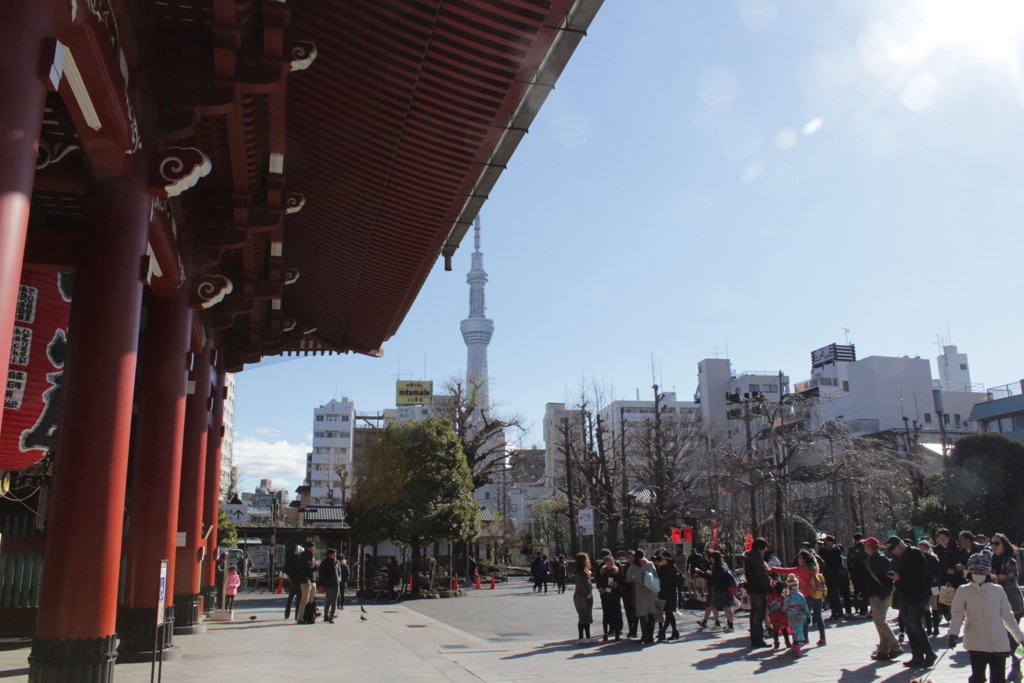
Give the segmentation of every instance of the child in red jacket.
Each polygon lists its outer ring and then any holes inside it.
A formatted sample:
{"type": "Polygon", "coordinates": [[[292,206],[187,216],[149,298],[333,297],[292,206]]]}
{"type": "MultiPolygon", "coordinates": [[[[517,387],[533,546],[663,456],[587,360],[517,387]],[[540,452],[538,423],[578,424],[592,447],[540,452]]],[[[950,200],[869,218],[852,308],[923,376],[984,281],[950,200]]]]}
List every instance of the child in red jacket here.
{"type": "Polygon", "coordinates": [[[791,631],[788,617],[785,610],[785,584],[781,581],[775,583],[767,599],[768,615],[774,642],[774,648],[779,648],[779,635],[783,636],[787,648],[791,647],[789,637],[791,631]]]}

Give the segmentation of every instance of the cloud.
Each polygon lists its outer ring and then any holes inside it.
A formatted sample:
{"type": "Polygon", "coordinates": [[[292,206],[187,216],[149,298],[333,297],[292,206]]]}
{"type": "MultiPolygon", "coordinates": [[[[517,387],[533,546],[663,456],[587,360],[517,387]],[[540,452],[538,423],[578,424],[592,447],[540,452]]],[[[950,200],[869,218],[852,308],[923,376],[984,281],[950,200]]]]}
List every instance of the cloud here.
{"type": "Polygon", "coordinates": [[[260,427],[255,430],[258,435],[266,436],[269,435],[276,435],[281,434],[279,430],[264,427],[260,427]]]}
{"type": "Polygon", "coordinates": [[[312,450],[309,443],[291,443],[282,439],[274,441],[264,440],[256,437],[235,435],[234,452],[235,464],[239,469],[240,476],[244,479],[275,479],[275,486],[282,485],[296,486],[305,479],[306,454],[312,450]]]}

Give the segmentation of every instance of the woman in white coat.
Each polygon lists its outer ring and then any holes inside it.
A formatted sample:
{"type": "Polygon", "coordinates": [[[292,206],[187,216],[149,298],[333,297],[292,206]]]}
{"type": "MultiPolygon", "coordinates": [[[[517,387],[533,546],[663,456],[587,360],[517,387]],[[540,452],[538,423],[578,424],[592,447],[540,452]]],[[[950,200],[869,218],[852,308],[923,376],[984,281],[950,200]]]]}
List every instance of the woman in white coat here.
{"type": "Polygon", "coordinates": [[[964,647],[969,651],[972,671],[969,683],[986,683],[988,671],[991,683],[1004,683],[1006,659],[1009,653],[1009,643],[1006,636],[1007,631],[1019,642],[1024,641],[1024,636],[1014,618],[1006,593],[1001,586],[991,581],[991,551],[987,549],[969,556],[967,572],[972,580],[957,589],[952,606],[952,617],[949,627],[948,639],[950,649],[955,648],[960,630],[966,619],[964,630],[964,647]]]}
{"type": "Polygon", "coordinates": [[[635,615],[639,620],[641,631],[641,642],[645,644],[654,644],[654,623],[658,615],[663,614],[663,601],[658,600],[658,591],[649,587],[650,582],[657,580],[657,573],[653,563],[646,559],[644,550],[636,550],[633,563],[629,568],[626,575],[626,581],[634,585],[634,603],[635,615]]]}

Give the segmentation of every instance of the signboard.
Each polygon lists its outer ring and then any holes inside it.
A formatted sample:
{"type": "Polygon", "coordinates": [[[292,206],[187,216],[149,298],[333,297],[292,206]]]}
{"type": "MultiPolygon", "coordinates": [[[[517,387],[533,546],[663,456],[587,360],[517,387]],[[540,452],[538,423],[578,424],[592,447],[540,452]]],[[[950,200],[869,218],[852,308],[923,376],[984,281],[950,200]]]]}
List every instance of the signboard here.
{"type": "Polygon", "coordinates": [[[410,381],[398,380],[396,383],[396,406],[411,405],[431,405],[433,394],[433,381],[410,381]]]}
{"type": "Polygon", "coordinates": [[[230,521],[237,524],[246,524],[248,521],[248,515],[249,505],[245,503],[237,504],[229,504],[221,503],[219,507],[225,511],[230,521]]]}
{"type": "Polygon", "coordinates": [[[158,626],[163,624],[164,620],[164,612],[166,601],[167,578],[169,560],[161,560],[160,566],[158,600],[156,615],[156,622],[158,626]]]}
{"type": "Polygon", "coordinates": [[[13,336],[5,385],[2,425],[0,429],[0,470],[19,470],[38,462],[54,444],[66,352],[73,275],[49,272],[23,271],[15,314],[13,336]]]}
{"type": "Polygon", "coordinates": [[[270,550],[270,546],[257,546],[253,554],[253,567],[260,569],[267,569],[269,566],[270,550]]]}
{"type": "Polygon", "coordinates": [[[593,525],[580,525],[579,529],[581,535],[586,536],[592,536],[594,532],[593,525]]]}
{"type": "Polygon", "coordinates": [[[582,527],[583,526],[592,526],[594,518],[593,509],[582,509],[578,511],[578,525],[582,527]]]}
{"type": "Polygon", "coordinates": [[[671,528],[671,543],[678,544],[683,542],[683,534],[682,529],[676,528],[671,528]]]}
{"type": "Polygon", "coordinates": [[[811,352],[812,368],[818,368],[830,363],[839,362],[852,362],[856,361],[855,345],[843,345],[832,344],[815,350],[811,352]]]}
{"type": "Polygon", "coordinates": [[[176,547],[186,547],[187,543],[187,532],[183,531],[178,531],[176,537],[176,547]]]}

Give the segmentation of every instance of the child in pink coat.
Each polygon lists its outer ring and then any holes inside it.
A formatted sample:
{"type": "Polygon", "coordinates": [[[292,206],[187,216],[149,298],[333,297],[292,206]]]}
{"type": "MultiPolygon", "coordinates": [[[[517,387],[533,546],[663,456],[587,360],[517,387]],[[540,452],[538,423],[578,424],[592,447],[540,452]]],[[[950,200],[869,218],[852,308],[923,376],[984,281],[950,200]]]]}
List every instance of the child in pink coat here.
{"type": "Polygon", "coordinates": [[[231,566],[228,571],[225,594],[226,598],[226,603],[225,610],[232,611],[235,597],[241,584],[241,580],[236,566],[231,566]]]}

